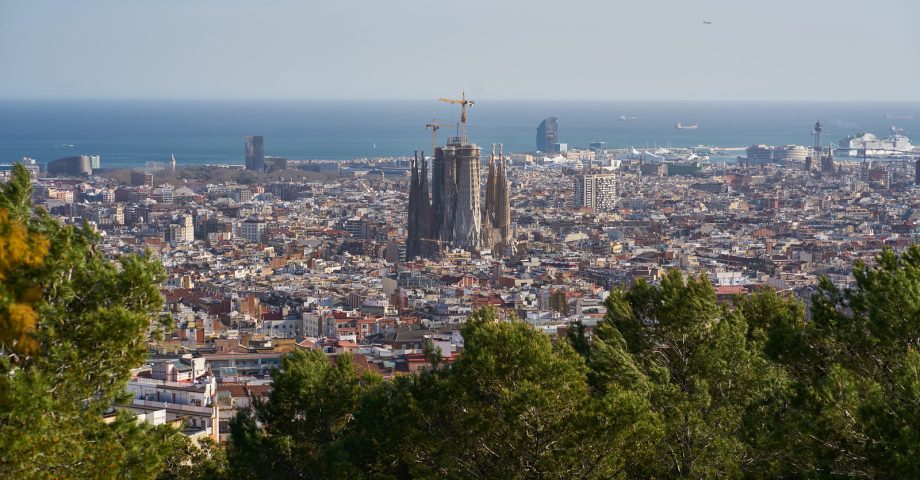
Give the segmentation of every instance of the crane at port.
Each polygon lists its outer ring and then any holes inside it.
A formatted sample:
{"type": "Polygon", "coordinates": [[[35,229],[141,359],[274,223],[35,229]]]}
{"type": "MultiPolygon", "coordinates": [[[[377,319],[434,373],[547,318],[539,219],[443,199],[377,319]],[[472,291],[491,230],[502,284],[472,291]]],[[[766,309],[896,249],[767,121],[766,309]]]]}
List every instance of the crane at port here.
{"type": "Polygon", "coordinates": [[[432,146],[431,155],[434,156],[435,149],[437,145],[437,132],[440,128],[445,127],[454,127],[459,128],[459,124],[455,123],[451,123],[443,124],[437,123],[436,119],[433,119],[431,123],[426,124],[427,129],[431,130],[432,134],[432,146]]]}
{"type": "Polygon", "coordinates": [[[439,101],[442,102],[461,105],[460,139],[461,143],[466,142],[467,136],[467,108],[472,106],[476,103],[472,100],[465,97],[465,90],[462,94],[461,99],[439,98],[439,101]]]}

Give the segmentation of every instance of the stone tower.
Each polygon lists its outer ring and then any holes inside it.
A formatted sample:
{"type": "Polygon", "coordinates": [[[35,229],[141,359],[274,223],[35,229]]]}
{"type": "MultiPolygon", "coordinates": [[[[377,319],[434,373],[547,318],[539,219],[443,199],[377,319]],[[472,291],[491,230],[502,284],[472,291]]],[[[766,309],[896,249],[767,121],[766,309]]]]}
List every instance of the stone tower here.
{"type": "Polygon", "coordinates": [[[496,158],[494,144],[489,162],[485,199],[485,205],[483,211],[483,248],[491,248],[495,256],[508,256],[513,254],[513,243],[510,218],[510,183],[507,178],[504,159],[501,145],[499,145],[499,153],[496,158]]]}

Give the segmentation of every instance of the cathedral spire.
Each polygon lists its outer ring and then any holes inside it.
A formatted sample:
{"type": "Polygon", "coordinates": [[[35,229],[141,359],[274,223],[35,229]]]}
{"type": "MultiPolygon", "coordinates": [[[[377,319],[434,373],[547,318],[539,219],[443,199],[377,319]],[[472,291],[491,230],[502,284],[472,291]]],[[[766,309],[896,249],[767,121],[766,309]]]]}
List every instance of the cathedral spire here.
{"type": "Polygon", "coordinates": [[[494,195],[495,199],[495,232],[493,235],[496,245],[495,249],[499,255],[506,256],[514,255],[514,245],[511,231],[510,212],[510,183],[507,178],[502,144],[499,144],[499,153],[497,159],[497,170],[495,182],[495,191],[494,195]]]}
{"type": "Polygon", "coordinates": [[[416,151],[411,163],[411,172],[409,189],[408,210],[408,219],[406,247],[406,256],[409,261],[422,254],[421,249],[419,222],[420,218],[420,185],[418,167],[418,151],[416,151]]]}
{"type": "Polygon", "coordinates": [[[495,161],[495,144],[491,144],[491,153],[489,157],[489,169],[487,177],[485,197],[482,214],[482,238],[483,248],[489,249],[493,247],[496,239],[494,234],[496,206],[496,182],[497,176],[495,161]]]}
{"type": "Polygon", "coordinates": [[[418,211],[418,234],[419,249],[423,256],[427,256],[433,253],[430,249],[432,216],[431,213],[431,203],[429,195],[428,164],[423,150],[418,158],[421,163],[421,170],[419,176],[419,191],[417,201],[419,206],[418,211]]]}

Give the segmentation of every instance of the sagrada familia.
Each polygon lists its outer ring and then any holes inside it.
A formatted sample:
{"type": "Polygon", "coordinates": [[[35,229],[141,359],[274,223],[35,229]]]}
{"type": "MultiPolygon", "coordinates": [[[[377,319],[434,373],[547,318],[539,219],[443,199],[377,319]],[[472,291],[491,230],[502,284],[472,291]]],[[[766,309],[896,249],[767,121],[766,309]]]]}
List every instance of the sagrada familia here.
{"type": "Polygon", "coordinates": [[[460,248],[473,253],[490,250],[495,257],[511,256],[514,252],[510,218],[510,187],[500,146],[498,157],[493,144],[483,206],[480,185],[480,147],[464,141],[466,137],[456,137],[444,147],[436,147],[429,184],[428,162],[417,151],[413,161],[410,182],[408,218],[407,259],[439,257],[446,249],[460,248]]]}

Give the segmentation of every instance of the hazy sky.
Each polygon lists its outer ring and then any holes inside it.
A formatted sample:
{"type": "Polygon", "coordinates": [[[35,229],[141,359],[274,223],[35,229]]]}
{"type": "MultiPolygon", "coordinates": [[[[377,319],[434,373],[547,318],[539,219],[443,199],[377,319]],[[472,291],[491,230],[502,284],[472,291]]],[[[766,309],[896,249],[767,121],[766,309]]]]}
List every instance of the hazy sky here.
{"type": "Polygon", "coordinates": [[[727,100],[920,100],[920,0],[529,0],[525,1],[469,0],[0,0],[0,98],[428,98],[458,94],[463,88],[474,98],[506,99],[727,100]]]}

